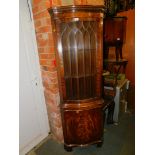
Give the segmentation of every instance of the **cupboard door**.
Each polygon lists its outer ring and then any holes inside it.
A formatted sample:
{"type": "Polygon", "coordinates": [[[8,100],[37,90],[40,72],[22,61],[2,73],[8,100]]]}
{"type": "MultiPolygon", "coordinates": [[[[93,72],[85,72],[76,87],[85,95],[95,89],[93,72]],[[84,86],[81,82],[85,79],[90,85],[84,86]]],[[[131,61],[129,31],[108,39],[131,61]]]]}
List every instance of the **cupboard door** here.
{"type": "Polygon", "coordinates": [[[87,144],[92,142],[96,142],[100,140],[101,140],[103,129],[103,112],[101,108],[96,108],[98,109],[82,110],[68,111],[64,111],[64,121],[65,125],[64,130],[64,134],[65,144],[69,144],[73,145],[80,144],[87,144]]]}

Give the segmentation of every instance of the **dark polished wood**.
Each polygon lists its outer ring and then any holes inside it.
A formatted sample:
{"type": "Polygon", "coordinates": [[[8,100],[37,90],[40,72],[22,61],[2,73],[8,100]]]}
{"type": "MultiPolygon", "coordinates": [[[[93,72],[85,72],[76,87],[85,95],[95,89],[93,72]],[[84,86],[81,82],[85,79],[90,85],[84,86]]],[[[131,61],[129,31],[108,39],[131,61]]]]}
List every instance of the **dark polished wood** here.
{"type": "Polygon", "coordinates": [[[115,45],[117,42],[117,44],[121,43],[125,43],[126,27],[127,17],[108,17],[104,19],[104,42],[108,45],[115,45]]]}
{"type": "Polygon", "coordinates": [[[95,104],[95,101],[93,106],[93,103],[90,107],[89,103],[75,104],[73,104],[74,106],[75,107],[62,109],[63,118],[64,122],[64,134],[65,144],[69,146],[72,145],[72,146],[90,144],[88,143],[96,142],[100,140],[103,134],[103,123],[101,123],[103,119],[103,109],[102,111],[103,106],[102,101],[98,101],[101,102],[100,104],[96,102],[95,104]],[[86,108],[87,106],[88,104],[88,108],[86,108]],[[97,104],[99,105],[94,105],[97,104]]]}
{"type": "MultiPolygon", "coordinates": [[[[95,5],[97,6],[93,5],[94,6],[90,5],[71,5],[67,6],[58,6],[50,8],[48,10],[51,15],[55,15],[53,16],[54,18],[57,17],[56,14],[61,14],[66,13],[64,14],[69,13],[74,13],[72,14],[74,17],[75,13],[80,12],[80,14],[83,12],[87,12],[91,13],[95,12],[97,13],[101,12],[102,13],[106,12],[104,6],[100,5],[95,5]]],[[[88,13],[87,16],[88,17],[89,17],[88,13]]],[[[65,17],[67,16],[65,15],[64,15],[65,17]]],[[[83,17],[82,15],[81,17],[83,17]]]]}
{"type": "Polygon", "coordinates": [[[104,49],[104,58],[106,59],[108,58],[109,50],[110,47],[115,47],[116,60],[121,59],[123,59],[122,52],[122,47],[125,42],[126,34],[126,26],[127,18],[125,17],[108,17],[104,19],[104,46],[105,44],[104,49]]]}
{"type": "Polygon", "coordinates": [[[85,146],[91,144],[96,144],[102,142],[103,132],[103,128],[104,110],[103,110],[106,106],[102,97],[102,91],[101,82],[103,63],[102,64],[103,58],[103,30],[104,6],[64,6],[62,7],[55,7],[48,10],[51,16],[52,25],[53,31],[55,38],[56,54],[58,75],[59,79],[59,84],[61,103],[61,109],[63,126],[64,142],[64,147],[67,151],[71,151],[73,146],[85,146]]]}

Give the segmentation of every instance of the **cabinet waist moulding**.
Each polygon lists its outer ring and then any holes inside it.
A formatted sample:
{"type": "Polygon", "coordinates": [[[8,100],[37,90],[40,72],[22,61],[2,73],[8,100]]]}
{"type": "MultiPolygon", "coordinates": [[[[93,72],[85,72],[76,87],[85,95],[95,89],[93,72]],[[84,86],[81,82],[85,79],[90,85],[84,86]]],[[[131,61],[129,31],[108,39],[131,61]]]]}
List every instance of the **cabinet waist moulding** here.
{"type": "Polygon", "coordinates": [[[51,16],[52,25],[55,38],[56,55],[57,63],[57,69],[58,73],[60,94],[61,106],[61,111],[63,127],[64,141],[64,148],[69,151],[71,151],[72,147],[79,146],[85,146],[89,144],[98,144],[98,146],[102,144],[103,129],[104,121],[103,109],[105,106],[104,101],[101,96],[102,95],[101,91],[101,78],[103,66],[102,67],[103,55],[103,24],[104,10],[103,6],[65,6],[61,7],[55,7],[48,10],[51,16]]]}

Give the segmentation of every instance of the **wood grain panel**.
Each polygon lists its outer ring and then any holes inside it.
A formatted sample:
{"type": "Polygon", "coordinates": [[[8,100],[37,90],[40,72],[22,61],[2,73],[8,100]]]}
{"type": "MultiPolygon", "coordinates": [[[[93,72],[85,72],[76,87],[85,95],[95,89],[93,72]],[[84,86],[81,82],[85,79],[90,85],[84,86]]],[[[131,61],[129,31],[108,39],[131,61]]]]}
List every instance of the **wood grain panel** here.
{"type": "Polygon", "coordinates": [[[66,128],[64,128],[65,136],[65,143],[68,144],[82,144],[91,143],[89,142],[100,140],[102,136],[103,120],[103,111],[100,109],[90,109],[92,110],[80,111],[68,111],[64,112],[64,118],[66,126],[66,128]]]}

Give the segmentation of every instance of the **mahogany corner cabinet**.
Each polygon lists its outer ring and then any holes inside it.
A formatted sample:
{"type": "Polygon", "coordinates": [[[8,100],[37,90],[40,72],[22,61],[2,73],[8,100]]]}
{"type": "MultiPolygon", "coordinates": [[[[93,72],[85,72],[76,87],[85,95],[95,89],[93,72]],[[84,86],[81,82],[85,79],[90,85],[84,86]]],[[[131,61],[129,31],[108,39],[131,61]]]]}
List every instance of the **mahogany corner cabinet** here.
{"type": "Polygon", "coordinates": [[[52,27],[54,35],[55,40],[57,67],[59,83],[60,95],[60,99],[61,103],[60,105],[62,118],[64,141],[64,147],[67,151],[71,151],[72,147],[79,146],[86,146],[90,144],[97,144],[97,146],[102,146],[103,135],[104,119],[104,114],[103,110],[106,106],[102,97],[102,85],[101,81],[103,66],[102,67],[103,55],[103,30],[104,6],[97,6],[81,5],[79,6],[67,6],[55,7],[48,9],[51,16],[52,27]]]}

